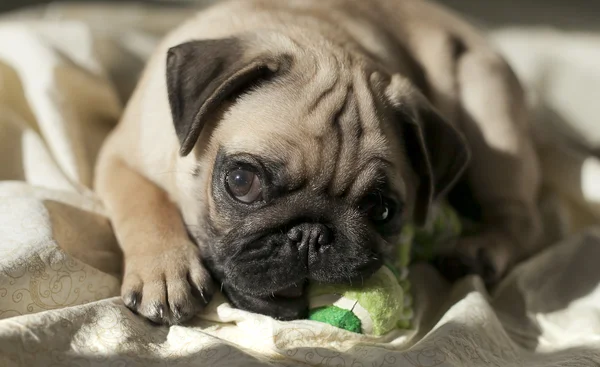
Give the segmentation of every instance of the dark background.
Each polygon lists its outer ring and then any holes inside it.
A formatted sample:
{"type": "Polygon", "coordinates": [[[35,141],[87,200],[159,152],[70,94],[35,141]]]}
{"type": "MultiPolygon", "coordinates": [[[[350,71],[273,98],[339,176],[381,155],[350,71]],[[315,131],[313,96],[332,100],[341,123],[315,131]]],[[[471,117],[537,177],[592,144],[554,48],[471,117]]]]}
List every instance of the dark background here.
{"type": "MultiPolygon", "coordinates": [[[[467,17],[483,22],[491,27],[509,25],[532,25],[551,26],[565,30],[600,30],[600,0],[437,0],[457,10],[467,17]]],[[[47,0],[0,0],[0,12],[8,11],[30,6],[51,3],[47,0]]],[[[143,2],[159,6],[172,5],[187,6],[195,3],[207,1],[181,0],[140,0],[136,2],[143,2]]],[[[65,0],[61,2],[98,3],[98,0],[65,0]]],[[[124,3],[137,1],[120,0],[107,0],[103,2],[124,3]]]]}

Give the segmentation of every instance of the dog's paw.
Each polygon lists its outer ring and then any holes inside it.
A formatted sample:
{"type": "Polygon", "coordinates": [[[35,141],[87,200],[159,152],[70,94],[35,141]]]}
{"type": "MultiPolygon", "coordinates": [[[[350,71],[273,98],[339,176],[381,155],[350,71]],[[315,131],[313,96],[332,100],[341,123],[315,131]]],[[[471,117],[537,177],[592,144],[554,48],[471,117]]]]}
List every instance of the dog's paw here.
{"type": "Polygon", "coordinates": [[[177,324],[187,321],[204,308],[211,299],[214,292],[214,284],[209,273],[201,262],[198,248],[190,243],[173,249],[169,249],[163,252],[126,257],[125,262],[125,273],[121,290],[123,301],[128,308],[155,323],[171,325],[177,324]]]}
{"type": "Polygon", "coordinates": [[[439,254],[434,258],[433,263],[438,269],[448,280],[453,281],[470,274],[479,275],[489,287],[496,284],[506,272],[510,263],[512,263],[516,255],[514,249],[514,245],[508,238],[499,233],[487,233],[477,236],[467,237],[461,238],[455,246],[450,250],[439,254]]]}

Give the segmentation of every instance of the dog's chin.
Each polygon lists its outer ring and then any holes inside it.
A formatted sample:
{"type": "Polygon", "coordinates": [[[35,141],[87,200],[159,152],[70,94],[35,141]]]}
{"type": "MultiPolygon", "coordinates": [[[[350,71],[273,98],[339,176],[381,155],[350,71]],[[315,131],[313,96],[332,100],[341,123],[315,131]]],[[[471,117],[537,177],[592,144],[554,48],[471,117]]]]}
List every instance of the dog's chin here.
{"type": "Polygon", "coordinates": [[[308,308],[309,304],[305,284],[295,285],[268,295],[258,296],[237,289],[228,285],[224,284],[223,291],[233,306],[248,311],[269,316],[284,321],[303,319],[308,316],[308,308]]]}
{"type": "Polygon", "coordinates": [[[241,309],[269,316],[281,320],[291,320],[307,318],[308,312],[307,281],[303,276],[300,278],[296,277],[290,278],[280,278],[287,285],[272,285],[267,285],[272,282],[262,280],[250,281],[251,285],[250,287],[246,281],[241,284],[233,283],[225,281],[223,284],[223,292],[234,307],[241,309]]]}

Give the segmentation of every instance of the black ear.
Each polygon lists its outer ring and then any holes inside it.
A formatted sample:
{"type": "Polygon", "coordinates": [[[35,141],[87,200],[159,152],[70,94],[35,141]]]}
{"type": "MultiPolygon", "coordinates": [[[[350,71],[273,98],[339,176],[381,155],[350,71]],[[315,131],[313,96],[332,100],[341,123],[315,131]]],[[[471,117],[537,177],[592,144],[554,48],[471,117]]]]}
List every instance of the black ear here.
{"type": "Polygon", "coordinates": [[[244,88],[270,77],[283,67],[289,64],[289,59],[284,56],[271,54],[267,55],[255,55],[251,57],[246,53],[243,41],[237,38],[191,41],[173,47],[168,50],[166,65],[166,77],[168,97],[175,130],[180,142],[180,154],[184,156],[190,153],[198,139],[209,114],[215,111],[223,101],[242,91],[244,88]]]}
{"type": "MultiPolygon", "coordinates": [[[[401,86],[396,86],[406,90],[387,92],[397,98],[405,96],[411,103],[393,102],[397,111],[397,115],[400,120],[402,140],[405,145],[406,153],[413,168],[420,179],[415,204],[414,221],[421,225],[426,223],[430,206],[434,200],[448,192],[463,173],[470,159],[470,151],[463,135],[441,116],[422,94],[414,90],[409,91],[401,86]]],[[[389,86],[394,89],[395,80],[389,86]]]]}
{"type": "Polygon", "coordinates": [[[431,107],[425,107],[420,110],[416,119],[407,124],[405,131],[407,153],[414,168],[422,179],[417,191],[414,218],[417,223],[423,224],[427,221],[428,211],[433,201],[448,192],[464,171],[470,159],[470,152],[466,142],[460,133],[446,121],[431,107]]]}

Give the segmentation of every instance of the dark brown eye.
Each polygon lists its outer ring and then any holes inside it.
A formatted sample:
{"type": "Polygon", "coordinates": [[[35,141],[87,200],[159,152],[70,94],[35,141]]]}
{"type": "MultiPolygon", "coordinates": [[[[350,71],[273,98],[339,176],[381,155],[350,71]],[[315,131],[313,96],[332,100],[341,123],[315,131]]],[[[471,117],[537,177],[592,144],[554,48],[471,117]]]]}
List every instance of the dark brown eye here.
{"type": "Polygon", "coordinates": [[[229,192],[238,200],[245,203],[252,203],[262,198],[262,184],[258,175],[252,171],[240,168],[238,168],[228,173],[227,178],[227,184],[229,192]]]}
{"type": "Polygon", "coordinates": [[[369,213],[372,220],[377,222],[381,222],[385,221],[390,217],[391,217],[390,213],[390,209],[388,203],[384,201],[379,205],[377,205],[372,209],[370,213],[369,213]]]}
{"type": "Polygon", "coordinates": [[[380,225],[388,222],[394,217],[395,213],[395,205],[393,201],[384,197],[378,193],[374,193],[365,197],[362,201],[359,207],[369,218],[374,224],[380,225]]]}

